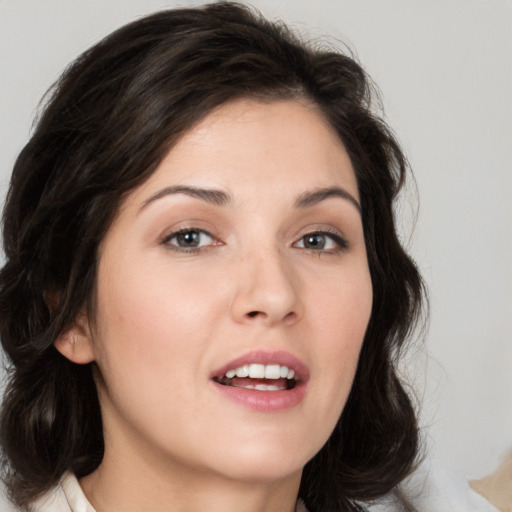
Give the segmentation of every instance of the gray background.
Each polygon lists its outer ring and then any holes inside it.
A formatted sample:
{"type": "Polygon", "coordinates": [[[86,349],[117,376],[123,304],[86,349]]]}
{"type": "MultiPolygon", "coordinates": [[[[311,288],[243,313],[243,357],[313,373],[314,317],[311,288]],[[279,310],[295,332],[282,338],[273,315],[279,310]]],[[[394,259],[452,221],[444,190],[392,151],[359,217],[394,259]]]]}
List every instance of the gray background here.
{"type": "MultiPolygon", "coordinates": [[[[280,0],[255,0],[251,3],[270,17],[280,17],[312,38],[328,34],[352,47],[382,91],[386,116],[402,143],[416,175],[420,200],[419,214],[413,235],[412,226],[417,199],[412,189],[400,202],[402,232],[430,287],[431,307],[431,326],[424,349],[415,351],[404,371],[412,375],[422,407],[422,423],[431,454],[443,464],[471,476],[479,476],[491,470],[504,452],[512,447],[512,257],[512,4],[510,0],[280,0]]],[[[135,0],[0,0],[0,191],[3,198],[14,159],[27,140],[40,97],[70,61],[89,46],[115,28],[142,15],[164,7],[195,5],[201,2],[135,0]]]]}

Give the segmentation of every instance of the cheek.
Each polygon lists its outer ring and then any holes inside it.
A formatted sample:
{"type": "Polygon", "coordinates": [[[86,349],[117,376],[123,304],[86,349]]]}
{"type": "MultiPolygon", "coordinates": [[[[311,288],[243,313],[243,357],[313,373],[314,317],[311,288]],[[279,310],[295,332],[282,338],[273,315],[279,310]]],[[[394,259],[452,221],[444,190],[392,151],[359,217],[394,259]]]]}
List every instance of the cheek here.
{"type": "Polygon", "coordinates": [[[371,313],[373,297],[371,279],[366,265],[361,268],[356,268],[351,272],[346,272],[338,278],[334,276],[324,282],[322,286],[315,286],[310,294],[310,300],[309,309],[314,311],[314,329],[324,334],[323,338],[333,351],[339,350],[343,351],[352,346],[358,351],[362,342],[371,313]]]}
{"type": "Polygon", "coordinates": [[[346,274],[338,280],[333,279],[327,284],[323,293],[312,294],[310,309],[316,311],[312,325],[312,332],[316,333],[316,344],[311,353],[311,357],[316,359],[321,378],[316,381],[323,389],[318,391],[318,395],[324,397],[325,404],[330,403],[332,407],[334,422],[339,417],[351,388],[367,326],[370,318],[372,306],[372,288],[370,276],[366,266],[351,273],[346,274]]]}
{"type": "MultiPolygon", "coordinates": [[[[184,279],[182,270],[166,266],[148,266],[144,272],[133,271],[134,267],[117,260],[115,272],[110,268],[100,268],[98,293],[95,341],[96,361],[102,377],[101,386],[102,406],[107,422],[119,417],[126,423],[137,425],[142,429],[150,428],[148,424],[159,425],[168,425],[170,416],[175,417],[180,411],[177,405],[191,404],[201,401],[200,382],[190,378],[200,374],[203,353],[207,350],[208,330],[214,323],[216,302],[209,300],[205,280],[184,279]]],[[[177,433],[166,427],[168,431],[157,434],[164,439],[177,433]]]]}
{"type": "MultiPolygon", "coordinates": [[[[143,272],[133,271],[135,267],[118,260],[115,270],[111,268],[100,268],[99,281],[104,286],[98,289],[97,309],[98,313],[95,341],[96,360],[108,389],[117,395],[126,394],[125,390],[129,389],[131,393],[138,393],[136,387],[143,388],[158,401],[163,393],[169,393],[180,380],[185,380],[184,373],[200,363],[196,353],[201,353],[205,342],[204,325],[208,324],[208,319],[214,316],[212,302],[205,303],[204,298],[209,296],[201,281],[181,278],[182,273],[167,266],[146,265],[143,272]]],[[[193,388],[189,388],[190,393],[194,392],[193,388]]]]}
{"type": "Polygon", "coordinates": [[[178,265],[145,265],[144,271],[133,270],[139,266],[120,263],[115,272],[109,273],[107,268],[104,273],[107,277],[100,282],[108,283],[98,293],[99,298],[98,310],[100,314],[100,325],[111,332],[104,332],[104,338],[109,339],[126,336],[128,340],[138,340],[141,349],[145,351],[161,342],[172,345],[169,341],[191,336],[201,326],[196,321],[203,315],[208,315],[208,305],[213,307],[213,303],[206,300],[209,295],[209,287],[206,279],[194,279],[191,274],[182,272],[178,265]]]}

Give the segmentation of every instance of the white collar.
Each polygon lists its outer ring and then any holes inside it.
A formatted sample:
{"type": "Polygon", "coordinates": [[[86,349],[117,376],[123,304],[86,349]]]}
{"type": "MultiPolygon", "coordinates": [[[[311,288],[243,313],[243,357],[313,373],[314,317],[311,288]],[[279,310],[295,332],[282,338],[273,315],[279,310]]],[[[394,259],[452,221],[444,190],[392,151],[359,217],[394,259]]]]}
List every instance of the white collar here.
{"type": "MultiPolygon", "coordinates": [[[[30,508],[30,512],[96,512],[92,505],[88,501],[77,479],[73,473],[68,472],[63,475],[58,485],[33,503],[30,508]]],[[[308,512],[303,502],[299,498],[296,508],[296,512],[308,512]]]]}

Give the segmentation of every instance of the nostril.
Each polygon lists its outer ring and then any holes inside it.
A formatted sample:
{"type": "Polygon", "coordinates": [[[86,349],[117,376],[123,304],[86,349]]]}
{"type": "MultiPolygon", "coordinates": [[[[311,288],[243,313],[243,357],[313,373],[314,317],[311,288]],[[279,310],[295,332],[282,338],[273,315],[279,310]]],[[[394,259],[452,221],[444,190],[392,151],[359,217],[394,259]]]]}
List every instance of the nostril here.
{"type": "Polygon", "coordinates": [[[253,318],[261,314],[263,314],[262,312],[258,311],[252,311],[247,314],[250,318],[253,318]]]}

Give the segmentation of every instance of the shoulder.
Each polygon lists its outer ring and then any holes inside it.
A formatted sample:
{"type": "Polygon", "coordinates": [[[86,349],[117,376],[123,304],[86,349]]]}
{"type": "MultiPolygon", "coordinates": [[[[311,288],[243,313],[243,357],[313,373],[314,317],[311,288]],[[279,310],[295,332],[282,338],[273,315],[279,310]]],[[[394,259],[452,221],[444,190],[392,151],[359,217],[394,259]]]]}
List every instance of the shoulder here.
{"type": "Polygon", "coordinates": [[[18,508],[10,502],[9,502],[4,493],[0,496],[0,510],[3,512],[95,512],[94,508],[90,504],[84,494],[75,476],[70,473],[66,473],[58,483],[51,489],[31,504],[27,510],[22,510],[18,508]]]}
{"type": "Polygon", "coordinates": [[[507,457],[495,471],[495,472],[479,480],[475,480],[471,482],[472,488],[502,510],[508,510],[512,511],[512,452],[510,452],[507,457]]]}
{"type": "Polygon", "coordinates": [[[69,505],[62,487],[61,482],[58,484],[38,499],[29,507],[28,512],[48,512],[52,511],[57,512],[73,512],[69,505]]]}
{"type": "Polygon", "coordinates": [[[66,473],[62,478],[57,486],[37,501],[29,512],[96,512],[85,496],[74,474],[70,473],[66,473]]]}
{"type": "MultiPolygon", "coordinates": [[[[401,495],[419,512],[499,512],[496,508],[480,495],[472,490],[467,480],[464,476],[448,470],[430,461],[425,461],[418,468],[400,487],[401,495]]],[[[394,496],[389,496],[370,507],[369,512],[395,512],[400,509],[400,499],[394,496]]]]}
{"type": "Polygon", "coordinates": [[[6,491],[5,490],[4,486],[0,483],[0,511],[5,512],[20,512],[20,510],[16,507],[8,500],[6,491]]]}

